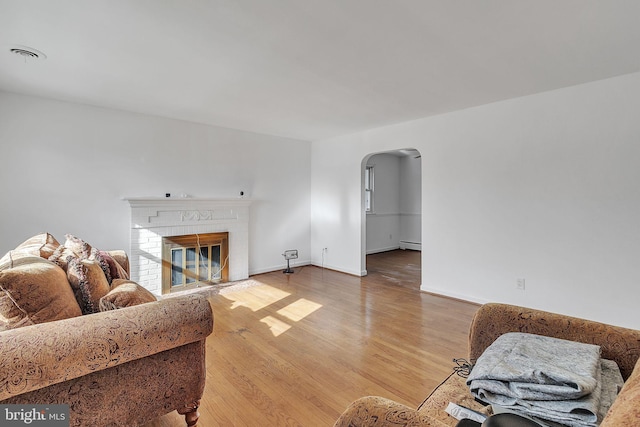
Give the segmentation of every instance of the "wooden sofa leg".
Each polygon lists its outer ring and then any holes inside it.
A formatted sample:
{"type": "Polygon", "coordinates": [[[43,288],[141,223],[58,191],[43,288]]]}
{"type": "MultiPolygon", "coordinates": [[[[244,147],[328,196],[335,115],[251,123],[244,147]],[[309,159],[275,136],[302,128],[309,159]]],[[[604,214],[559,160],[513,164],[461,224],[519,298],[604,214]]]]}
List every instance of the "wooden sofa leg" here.
{"type": "Polygon", "coordinates": [[[200,404],[200,400],[197,400],[192,403],[186,405],[182,408],[177,410],[178,413],[185,416],[185,421],[186,419],[187,426],[192,427],[196,425],[198,421],[200,415],[198,411],[198,408],[200,404]]]}

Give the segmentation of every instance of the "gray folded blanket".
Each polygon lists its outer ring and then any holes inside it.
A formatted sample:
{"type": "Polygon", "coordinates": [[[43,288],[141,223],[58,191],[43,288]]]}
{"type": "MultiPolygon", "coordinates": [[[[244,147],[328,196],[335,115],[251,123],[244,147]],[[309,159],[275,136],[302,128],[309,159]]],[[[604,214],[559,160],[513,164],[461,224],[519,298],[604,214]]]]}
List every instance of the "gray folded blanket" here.
{"type": "Polygon", "coordinates": [[[472,393],[483,401],[535,417],[577,427],[598,425],[615,398],[623,382],[617,363],[600,359],[600,350],[598,346],[536,335],[520,333],[508,333],[498,338],[478,359],[467,381],[472,393]]]}

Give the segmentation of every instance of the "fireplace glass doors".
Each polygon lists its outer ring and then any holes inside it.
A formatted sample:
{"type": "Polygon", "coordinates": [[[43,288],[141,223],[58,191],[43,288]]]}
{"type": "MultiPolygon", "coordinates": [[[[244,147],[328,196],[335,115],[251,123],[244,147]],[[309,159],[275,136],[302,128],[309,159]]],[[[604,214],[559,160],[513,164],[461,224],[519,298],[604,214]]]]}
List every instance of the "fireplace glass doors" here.
{"type": "Polygon", "coordinates": [[[206,233],[181,236],[172,236],[163,238],[163,257],[162,294],[228,281],[228,233],[206,233]]]}

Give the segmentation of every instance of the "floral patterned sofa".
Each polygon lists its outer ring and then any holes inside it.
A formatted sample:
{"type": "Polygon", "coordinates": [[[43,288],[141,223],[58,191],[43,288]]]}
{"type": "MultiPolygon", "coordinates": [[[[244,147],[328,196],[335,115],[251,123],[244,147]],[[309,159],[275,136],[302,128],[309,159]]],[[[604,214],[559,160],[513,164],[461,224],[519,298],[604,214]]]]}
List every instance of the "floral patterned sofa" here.
{"type": "MultiPolygon", "coordinates": [[[[473,319],[469,335],[469,360],[476,360],[495,339],[508,332],[523,332],[600,345],[603,358],[616,361],[626,383],[599,427],[636,427],[640,425],[640,331],[613,326],[583,319],[516,306],[492,303],[481,306],[473,319]]],[[[453,373],[425,399],[416,410],[383,397],[367,396],[354,401],[343,413],[335,423],[335,427],[407,427],[430,426],[436,427],[455,426],[458,421],[446,413],[445,409],[450,401],[486,414],[490,413],[490,407],[485,407],[474,400],[464,378],[453,373]]]]}
{"type": "Polygon", "coordinates": [[[100,252],[73,236],[67,236],[67,241],[61,245],[47,232],[27,240],[0,260],[0,404],[69,404],[71,426],[137,426],[174,410],[185,415],[187,426],[197,424],[199,403],[205,385],[205,339],[213,331],[213,313],[206,297],[196,294],[159,299],[128,279],[129,260],[123,251],[100,252]]]}

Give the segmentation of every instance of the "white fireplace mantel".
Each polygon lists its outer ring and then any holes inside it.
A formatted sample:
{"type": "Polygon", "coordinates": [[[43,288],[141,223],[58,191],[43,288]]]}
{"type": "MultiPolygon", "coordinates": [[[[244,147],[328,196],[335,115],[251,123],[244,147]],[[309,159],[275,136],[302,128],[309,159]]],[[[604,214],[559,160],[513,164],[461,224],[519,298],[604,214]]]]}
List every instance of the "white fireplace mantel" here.
{"type": "Polygon", "coordinates": [[[129,202],[133,206],[161,206],[187,204],[204,204],[209,203],[221,205],[231,205],[246,206],[251,204],[251,200],[243,198],[232,198],[228,199],[216,198],[203,198],[181,197],[171,197],[167,198],[159,197],[126,197],[122,199],[129,202]]]}
{"type": "Polygon", "coordinates": [[[250,199],[179,198],[132,197],[125,199],[131,206],[131,222],[130,255],[131,279],[155,294],[162,294],[162,237],[223,232],[229,232],[229,281],[244,280],[248,277],[248,228],[250,199]]]}

